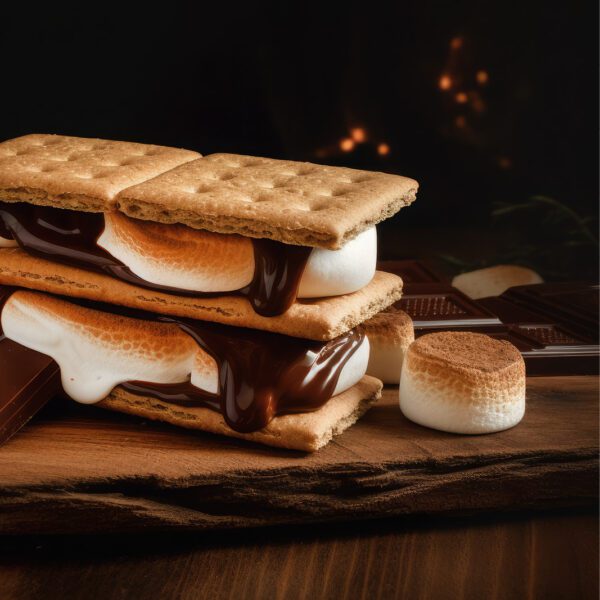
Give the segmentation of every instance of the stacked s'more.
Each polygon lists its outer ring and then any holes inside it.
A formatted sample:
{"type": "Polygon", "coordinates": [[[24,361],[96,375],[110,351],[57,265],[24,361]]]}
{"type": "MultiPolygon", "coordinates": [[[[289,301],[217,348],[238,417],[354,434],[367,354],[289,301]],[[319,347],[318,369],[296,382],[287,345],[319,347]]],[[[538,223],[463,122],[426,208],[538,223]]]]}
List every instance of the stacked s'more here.
{"type": "Polygon", "coordinates": [[[59,364],[64,392],[74,400],[177,425],[304,451],[315,451],[356,421],[380,395],[382,382],[365,374],[369,358],[369,340],[360,324],[401,298],[402,279],[376,270],[377,244],[375,225],[414,200],[418,184],[410,179],[388,174],[230,154],[201,155],[196,152],[152,145],[52,135],[28,135],[0,143],[0,321],[4,336],[51,357],[59,364]]]}

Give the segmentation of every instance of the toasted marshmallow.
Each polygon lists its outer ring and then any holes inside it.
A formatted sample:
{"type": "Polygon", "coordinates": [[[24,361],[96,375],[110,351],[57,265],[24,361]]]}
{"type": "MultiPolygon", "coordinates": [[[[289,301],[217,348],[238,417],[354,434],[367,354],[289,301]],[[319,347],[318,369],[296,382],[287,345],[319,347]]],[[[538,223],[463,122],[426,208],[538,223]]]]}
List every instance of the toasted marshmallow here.
{"type": "Polygon", "coordinates": [[[370,343],[370,356],[366,374],[376,377],[387,384],[399,384],[402,366],[407,349],[414,340],[414,329],[412,320],[408,314],[392,307],[387,311],[381,312],[363,323],[361,327],[369,339],[370,343]]]}
{"type": "Polygon", "coordinates": [[[86,404],[102,400],[120,383],[137,380],[159,383],[176,383],[188,380],[197,353],[204,354],[203,361],[214,360],[197,346],[194,341],[175,325],[138,320],[81,307],[43,294],[17,290],[9,299],[2,310],[1,323],[6,337],[29,348],[51,356],[59,364],[64,391],[73,399],[86,404]]]}
{"type": "MultiPolygon", "coordinates": [[[[125,265],[136,275],[149,282],[189,291],[208,292],[231,292],[247,286],[252,280],[255,266],[253,245],[251,239],[236,235],[219,234],[175,224],[170,225],[133,219],[117,212],[105,213],[105,228],[98,240],[98,244],[125,265]]],[[[376,229],[372,227],[359,235],[339,250],[313,249],[308,260],[300,282],[298,298],[310,298],[336,296],[354,292],[368,284],[375,274],[377,254],[377,242],[376,229]]]]}
{"type": "Polygon", "coordinates": [[[18,246],[17,242],[13,239],[8,239],[0,236],[0,248],[13,247],[14,247],[18,246]]]}
{"type": "Polygon", "coordinates": [[[377,257],[377,239],[376,228],[373,227],[361,233],[339,250],[330,250],[318,248],[314,248],[310,255],[300,282],[298,298],[315,298],[341,295],[355,292],[368,284],[375,274],[377,257]]]}
{"type": "Polygon", "coordinates": [[[528,268],[515,265],[498,265],[496,266],[477,270],[461,274],[453,278],[452,285],[471,298],[476,299],[492,296],[498,296],[511,287],[515,286],[542,283],[544,281],[538,273],[528,268]]]}
{"type": "Polygon", "coordinates": [[[254,272],[254,255],[251,239],[236,235],[226,235],[197,230],[178,224],[169,225],[133,219],[116,212],[105,213],[105,228],[98,240],[99,245],[124,264],[136,275],[149,282],[191,291],[208,292],[228,292],[243,288],[251,282],[254,272]]]}
{"type": "Polygon", "coordinates": [[[190,382],[196,387],[207,392],[214,394],[218,394],[219,390],[219,372],[217,362],[209,355],[201,350],[196,355],[193,362],[190,382]]]}
{"type": "Polygon", "coordinates": [[[421,425],[453,433],[474,434],[492,433],[510,428],[519,423],[524,416],[526,384],[524,360],[518,350],[508,342],[494,339],[485,335],[466,332],[443,332],[429,334],[420,338],[409,347],[403,365],[400,382],[400,408],[407,418],[421,425]]]}
{"type": "MultiPolygon", "coordinates": [[[[25,291],[17,291],[11,295],[2,310],[0,321],[5,336],[22,345],[50,356],[59,364],[64,392],[78,402],[89,404],[102,400],[119,384],[130,381],[140,381],[156,383],[177,383],[190,380],[193,385],[204,391],[215,394],[219,392],[218,365],[214,358],[198,346],[195,341],[176,325],[126,317],[87,308],[41,293],[25,291]]],[[[356,384],[366,373],[369,355],[369,343],[366,337],[344,366],[339,376],[333,395],[337,395],[356,384]]]]}

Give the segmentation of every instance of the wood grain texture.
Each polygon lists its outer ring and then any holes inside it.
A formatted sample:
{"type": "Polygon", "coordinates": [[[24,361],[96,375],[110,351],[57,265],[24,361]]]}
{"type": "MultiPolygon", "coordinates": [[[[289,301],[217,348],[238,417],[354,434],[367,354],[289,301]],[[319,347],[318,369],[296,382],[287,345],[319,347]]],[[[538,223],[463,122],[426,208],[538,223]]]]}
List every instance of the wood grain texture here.
{"type": "Polygon", "coordinates": [[[444,600],[598,599],[598,520],[596,515],[539,514],[532,516],[491,517],[462,519],[420,518],[388,520],[331,526],[282,528],[202,535],[42,537],[28,539],[0,538],[0,577],[3,600],[64,600],[162,599],[261,600],[387,600],[399,598],[444,600]]]}
{"type": "Polygon", "coordinates": [[[71,404],[60,414],[50,414],[30,425],[0,450],[0,533],[80,533],[167,530],[220,529],[380,517],[405,514],[428,514],[543,507],[595,505],[598,497],[598,379],[590,377],[535,378],[528,382],[528,409],[524,421],[513,430],[486,436],[460,436],[433,431],[410,423],[399,413],[396,389],[385,390],[384,399],[356,425],[323,450],[312,455],[266,448],[215,436],[184,431],[71,404]]]}

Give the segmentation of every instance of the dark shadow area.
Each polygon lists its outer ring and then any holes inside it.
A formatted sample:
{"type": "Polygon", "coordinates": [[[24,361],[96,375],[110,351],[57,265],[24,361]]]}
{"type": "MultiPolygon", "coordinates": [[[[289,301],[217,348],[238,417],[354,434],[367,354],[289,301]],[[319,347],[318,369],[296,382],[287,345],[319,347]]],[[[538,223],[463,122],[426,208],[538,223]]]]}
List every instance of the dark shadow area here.
{"type": "Polygon", "coordinates": [[[130,140],[186,147],[206,153],[236,152],[381,170],[413,176],[422,183],[418,201],[380,228],[382,258],[429,255],[426,232],[439,227],[447,231],[447,244],[434,254],[451,256],[457,269],[497,262],[516,262],[536,267],[549,279],[591,278],[597,273],[596,229],[598,209],[597,166],[597,4],[583,1],[561,2],[418,2],[346,3],[342,11],[336,3],[247,3],[234,7],[221,3],[176,2],[138,7],[121,2],[116,12],[110,3],[61,10],[54,5],[16,4],[3,8],[0,62],[6,87],[1,99],[0,139],[34,131],[130,140]],[[558,201],[559,208],[534,203],[531,210],[504,211],[501,220],[491,217],[498,203],[521,206],[537,194],[558,201]]]}
{"type": "Polygon", "coordinates": [[[34,556],[37,563],[62,562],[66,560],[98,564],[105,560],[116,560],[120,557],[148,557],[153,555],[168,556],[202,550],[251,547],[284,546],[294,543],[308,543],[381,536],[459,530],[467,528],[474,531],[504,524],[524,524],[533,519],[546,519],[581,516],[595,516],[598,511],[592,507],[547,510],[483,513],[469,515],[445,516],[428,515],[390,518],[335,523],[242,529],[223,531],[168,532],[147,534],[132,534],[33,536],[0,536],[0,563],[5,565],[31,561],[34,556]]]}

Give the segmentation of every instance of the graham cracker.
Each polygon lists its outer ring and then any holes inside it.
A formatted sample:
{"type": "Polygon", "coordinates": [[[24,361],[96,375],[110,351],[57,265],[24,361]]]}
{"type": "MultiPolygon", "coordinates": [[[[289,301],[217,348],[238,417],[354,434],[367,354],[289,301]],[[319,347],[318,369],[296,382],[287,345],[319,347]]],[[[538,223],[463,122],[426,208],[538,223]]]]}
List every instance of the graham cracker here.
{"type": "Polygon", "coordinates": [[[30,134],[0,143],[0,200],[12,202],[22,201],[30,203],[91,212],[103,212],[113,209],[115,195],[125,188],[138,184],[184,163],[201,157],[197,152],[155,145],[44,134],[30,134]]]}
{"type": "Polygon", "coordinates": [[[97,404],[97,406],[149,419],[164,421],[184,428],[195,429],[261,443],[266,445],[309,452],[313,452],[323,447],[334,437],[355,423],[381,396],[382,383],[377,379],[365,375],[357,384],[329,400],[325,405],[315,412],[285,415],[276,417],[263,429],[252,433],[241,433],[231,429],[225,422],[221,414],[206,408],[198,407],[185,407],[167,403],[150,397],[132,394],[119,387],[115,388],[109,396],[97,404]]]}
{"type": "Polygon", "coordinates": [[[290,244],[337,249],[366,229],[388,218],[415,199],[418,183],[412,179],[390,174],[282,160],[227,154],[213,154],[186,163],[153,179],[124,190],[117,195],[118,208],[131,217],[167,223],[182,223],[191,227],[222,233],[236,233],[248,237],[267,238],[290,244]]]}
{"type": "Polygon", "coordinates": [[[153,312],[275,332],[295,337],[318,340],[330,340],[348,331],[400,299],[402,292],[402,280],[394,274],[378,271],[371,282],[359,291],[345,295],[313,300],[297,300],[285,314],[274,317],[264,317],[256,313],[245,298],[229,295],[209,298],[176,296],[142,288],[111,277],[45,260],[30,255],[18,248],[0,248],[0,284],[19,286],[62,295],[110,303],[153,312]]]}

